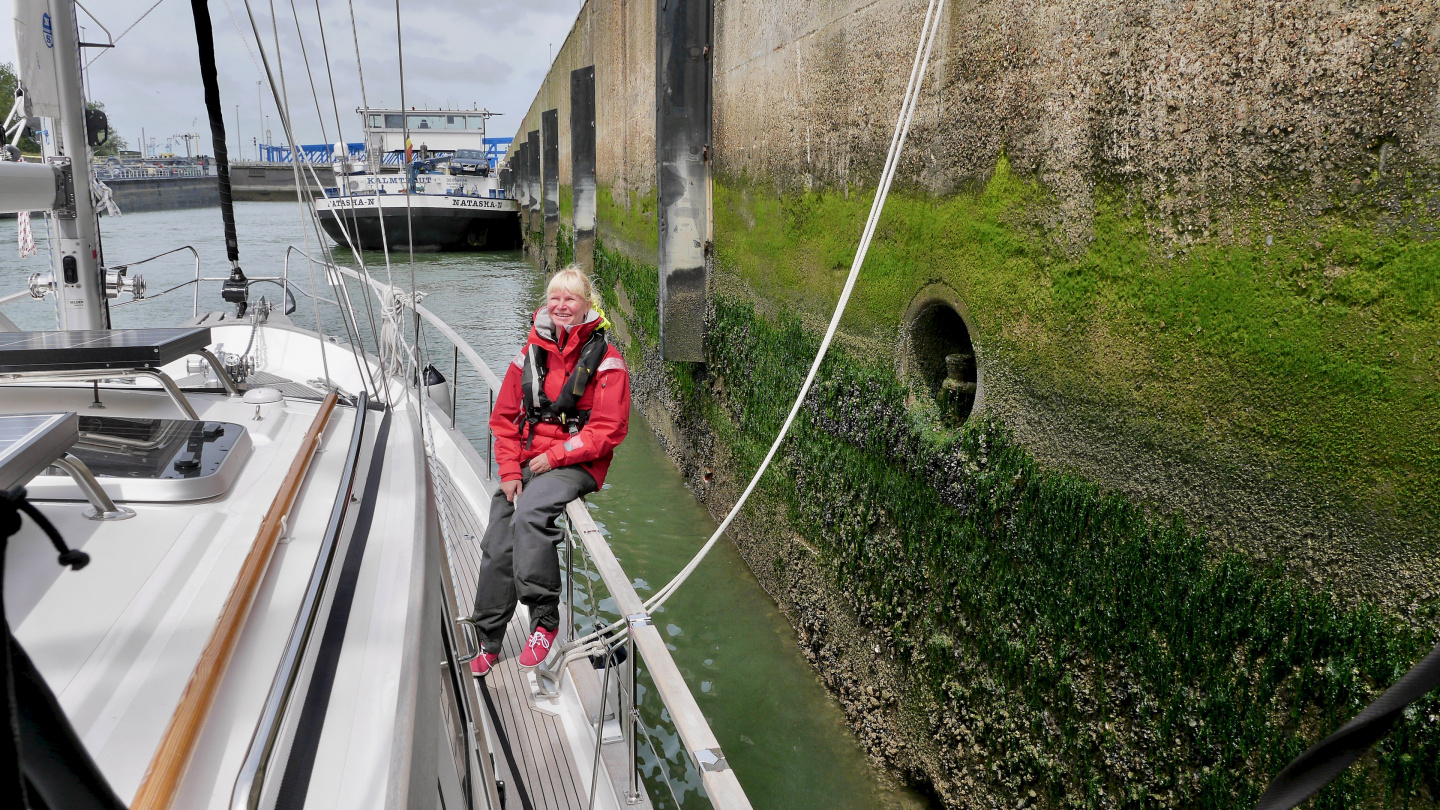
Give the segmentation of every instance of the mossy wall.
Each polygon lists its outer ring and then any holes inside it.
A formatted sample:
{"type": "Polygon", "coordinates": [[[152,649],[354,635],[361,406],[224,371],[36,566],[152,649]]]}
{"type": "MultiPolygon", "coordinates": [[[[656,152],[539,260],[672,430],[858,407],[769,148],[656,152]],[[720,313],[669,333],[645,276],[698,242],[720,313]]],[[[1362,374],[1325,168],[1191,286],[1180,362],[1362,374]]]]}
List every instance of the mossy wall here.
{"type": "MultiPolygon", "coordinates": [[[[1268,228],[1264,211],[1251,211],[1223,238],[1181,247],[1152,237],[1146,208],[1119,189],[1096,194],[1093,241],[1080,250],[1065,250],[1033,224],[1055,201],[1041,183],[1017,176],[1003,155],[982,188],[940,197],[903,192],[892,194],[843,324],[850,338],[904,365],[906,316],[918,300],[937,295],[962,304],[988,374],[986,401],[1047,463],[1079,471],[1164,512],[1181,511],[1227,543],[1357,597],[1379,600],[1399,611],[1436,599],[1440,579],[1436,537],[1440,505],[1440,245],[1431,232],[1436,219],[1418,211],[1404,224],[1378,214],[1328,215],[1281,230],[1268,228]]],[[[844,282],[870,201],[869,195],[797,191],[777,194],[770,185],[716,182],[717,285],[761,302],[761,308],[823,317],[844,282]]]]}
{"type": "MultiPolygon", "coordinates": [[[[854,720],[884,709],[918,748],[895,760],[952,806],[1149,807],[1237,807],[1249,805],[1284,763],[1344,721],[1398,677],[1437,640],[1434,607],[1424,610],[1422,631],[1371,607],[1356,608],[1217,544],[1179,518],[1157,516],[1081,477],[1044,468],[995,417],[973,419],[956,431],[913,407],[913,393],[886,363],[844,348],[834,349],[752,511],[786,520],[742,522],[738,541],[764,584],[783,595],[787,579],[818,575],[901,674],[875,689],[842,697],[854,720]],[[769,544],[769,566],[757,565],[756,532],[787,538],[788,554],[769,544]]],[[[595,253],[608,307],[626,321],[627,357],[653,398],[666,402],[693,468],[707,467],[716,484],[696,484],[722,510],[760,463],[818,346],[793,311],[766,318],[747,300],[716,295],[707,364],[661,364],[656,350],[655,269],[602,246],[595,253]]],[[[1427,806],[1440,789],[1440,699],[1415,706],[1390,738],[1320,798],[1317,808],[1427,806]]],[[[802,641],[833,687],[855,687],[836,671],[837,644],[824,625],[838,620],[793,602],[785,606],[802,627],[802,641]]]]}
{"type": "MultiPolygon", "coordinates": [[[[897,180],[831,357],[779,464],[731,535],[797,628],[801,643],[875,755],[957,807],[1244,807],[1287,759],[1353,714],[1435,643],[1440,601],[1440,168],[1440,7],[1434,3],[1012,0],[950,4],[897,180]],[[915,372],[913,317],[932,302],[962,314],[977,355],[981,403],[966,426],[956,427],[915,372]]],[[[531,112],[561,108],[562,183],[568,185],[568,70],[595,63],[597,80],[598,265],[642,404],[700,495],[717,514],[729,508],[781,421],[853,259],[926,5],[919,0],[715,1],[712,318],[706,364],[663,364],[656,352],[653,1],[586,4],[531,112]]],[[[1323,807],[1425,806],[1440,793],[1438,707],[1432,699],[1316,803],[1323,807]]]]}

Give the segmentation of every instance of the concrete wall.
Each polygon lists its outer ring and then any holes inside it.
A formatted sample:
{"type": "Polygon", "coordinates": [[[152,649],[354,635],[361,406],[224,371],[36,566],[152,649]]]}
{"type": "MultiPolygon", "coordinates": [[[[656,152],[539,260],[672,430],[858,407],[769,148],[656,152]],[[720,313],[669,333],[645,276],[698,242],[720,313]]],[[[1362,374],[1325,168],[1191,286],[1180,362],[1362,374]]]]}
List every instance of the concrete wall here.
{"type": "Polygon", "coordinates": [[[144,179],[112,180],[107,183],[122,214],[127,213],[213,206],[219,206],[218,180],[213,177],[187,177],[144,179]]]}
{"type": "MultiPolygon", "coordinates": [[[[898,178],[897,194],[945,202],[984,188],[1000,165],[1026,190],[1002,227],[1030,244],[1044,277],[1011,280],[1058,289],[1106,262],[1109,247],[1145,251],[1137,278],[1206,250],[1259,250],[1292,263],[1345,303],[1345,252],[1330,243],[1342,231],[1369,245],[1400,237],[1413,249],[1440,226],[1440,11],[1432,4],[1165,2],[963,2],[949,5],[898,178]],[[1125,221],[1128,235],[1096,239],[1096,213],[1125,221]]],[[[975,299],[982,281],[946,264],[970,262],[976,245],[956,245],[963,255],[928,255],[935,267],[908,266],[899,277],[861,279],[859,294],[884,298],[845,325],[905,368],[907,313],[927,289],[969,308],[990,381],[988,401],[1047,462],[1083,472],[1165,511],[1178,510],[1260,555],[1299,555],[1298,567],[1349,592],[1375,592],[1395,604],[1427,591],[1401,557],[1374,550],[1381,535],[1422,543],[1437,519],[1435,499],[1356,494],[1376,479],[1415,480],[1413,462],[1382,462],[1362,474],[1316,484],[1308,471],[1365,463],[1329,440],[1311,437],[1303,450],[1236,438],[1261,401],[1196,401],[1177,430],[1161,394],[1164,371],[1139,356],[1155,356],[1157,336],[1121,340],[1099,321],[1076,334],[1072,320],[1105,303],[1097,298],[1038,327],[1041,312],[989,311],[975,299]],[[1194,414],[1229,410],[1229,424],[1205,429],[1194,414]],[[1158,392],[1145,403],[1126,388],[1158,392]]],[[[783,208],[757,214],[765,195],[835,195],[861,217],[890,138],[925,7],[919,0],[752,3],[718,0],[715,5],[713,165],[717,189],[728,196],[716,224],[721,287],[746,288],[764,304],[790,300],[824,318],[837,290],[834,268],[819,268],[817,255],[854,243],[860,223],[846,220],[831,244],[789,245],[786,254],[757,251],[756,236],[785,216],[783,208]],[[791,277],[788,286],[773,279],[782,264],[791,277]]],[[[600,233],[613,244],[654,262],[654,2],[587,3],[517,133],[537,128],[542,110],[559,109],[561,184],[569,186],[568,75],[576,66],[596,65],[600,233]]],[[[1229,385],[1225,359],[1196,356],[1176,373],[1194,388],[1229,385]]],[[[1163,292],[1150,328],[1169,329],[1160,309],[1185,310],[1182,292],[1163,292]]],[[[1274,341],[1289,324],[1254,313],[1240,331],[1265,329],[1274,341]]],[[[1411,346],[1433,319],[1422,304],[1408,316],[1411,346]]],[[[917,247],[881,235],[877,249],[917,247]]],[[[1434,457],[1417,463],[1440,484],[1434,457]]],[[[1325,327],[1375,332],[1358,323],[1325,327]]],[[[1319,411],[1294,418],[1324,421],[1319,411]]]]}
{"type": "MultiPolygon", "coordinates": [[[[1312,215],[1335,203],[1395,204],[1401,179],[1434,210],[1440,159],[1440,109],[1435,98],[1440,12],[1432,3],[1282,2],[1060,0],[1048,2],[957,2],[949,6],[900,179],[941,195],[986,179],[1003,151],[1020,174],[1035,177],[1056,195],[1054,216],[1072,241],[1089,239],[1093,188],[1106,181],[1125,182],[1151,210],[1156,235],[1169,239],[1203,237],[1222,224],[1222,205],[1282,186],[1283,200],[1312,215]]],[[[925,4],[918,1],[813,3],[785,0],[760,4],[717,0],[717,173],[750,173],[786,187],[815,185],[842,189],[873,184],[888,141],[925,4]]]]}
{"type": "MultiPolygon", "coordinates": [[[[1214,560],[1231,553],[1345,607],[1369,611],[1432,642],[1440,598],[1440,276],[1440,7],[1432,2],[1141,0],[972,0],[948,4],[898,178],[840,337],[851,358],[888,366],[887,379],[910,390],[895,424],[919,425],[931,436],[948,431],[916,375],[911,325],[925,307],[942,302],[962,315],[974,342],[983,394],[973,422],[998,425],[1050,475],[1071,476],[1158,516],[1178,515],[1205,537],[1214,560]]],[[[828,317],[852,256],[894,125],[926,6],[919,0],[714,0],[714,177],[716,263],[711,303],[752,305],[762,318],[796,316],[811,336],[828,317]]],[[[586,3],[517,134],[538,128],[541,111],[559,109],[561,186],[569,186],[568,74],[596,65],[598,230],[609,251],[654,264],[654,1],[586,3]]],[[[946,719],[954,746],[931,757],[936,728],[881,720],[864,677],[852,684],[845,649],[870,649],[872,625],[842,616],[845,597],[828,598],[826,574],[803,574],[810,552],[789,540],[809,530],[772,513],[737,525],[746,559],[786,608],[871,749],[958,805],[1027,802],[1007,771],[998,787],[966,752],[982,750],[959,719],[946,719]]],[[[664,363],[636,337],[630,355],[647,412],[714,511],[724,511],[745,468],[716,436],[748,436],[748,415],[720,431],[695,414],[743,412],[687,407],[691,397],[727,402],[726,381],[705,380],[705,368],[664,363]]],[[[1137,738],[1113,745],[1156,763],[1172,755],[1137,738]]],[[[616,305],[636,333],[638,290],[620,290],[616,305]]],[[[1175,767],[1199,773],[1205,755],[1175,750],[1175,767]]],[[[1007,758],[1022,743],[1009,741],[976,757],[1007,758]]],[[[1199,793],[1165,790],[1166,802],[1198,802],[1199,793]]],[[[877,542],[904,529],[876,517],[877,542]]],[[[996,706],[1024,689],[988,694],[996,706]]],[[[1250,791],[1265,775],[1254,771],[1241,780],[1250,791]]],[[[1356,787],[1356,807],[1379,796],[1356,787]]],[[[730,349],[710,346],[711,367],[730,349]]]]}
{"type": "MultiPolygon", "coordinates": [[[[1218,205],[1289,182],[1285,196],[1310,214],[1323,209],[1338,194],[1393,206],[1394,187],[1371,188],[1369,178],[1414,178],[1422,196],[1436,194],[1435,164],[1440,160],[1440,110],[1434,97],[1440,17],[1433,5],[1414,1],[1391,5],[1323,0],[1282,3],[1069,0],[1065,2],[960,2],[949,5],[900,178],[940,195],[986,179],[1003,151],[1020,173],[1036,177],[1057,195],[1056,213],[1071,239],[1088,240],[1093,186],[1106,179],[1128,182],[1157,215],[1156,234],[1170,239],[1204,235],[1218,225],[1218,205]]],[[[715,4],[715,172],[766,178],[781,187],[864,188],[874,183],[888,143],[925,7],[921,0],[752,3],[718,0],[715,4]]],[[[646,193],[654,184],[654,6],[651,0],[586,4],[516,134],[539,128],[539,113],[555,107],[568,121],[568,71],[596,64],[599,181],[612,189],[646,193]]],[[[568,138],[561,137],[562,184],[569,185],[568,138]]]]}
{"type": "Polygon", "coordinates": [[[652,0],[617,0],[613,2],[586,2],[525,117],[516,127],[510,155],[527,132],[540,129],[540,115],[548,109],[558,109],[561,126],[559,144],[560,184],[570,188],[569,79],[571,70],[592,65],[596,68],[596,101],[597,181],[615,203],[625,207],[631,195],[653,195],[655,171],[654,146],[654,68],[655,8],[652,0]]]}
{"type": "MultiPolygon", "coordinates": [[[[289,165],[239,164],[231,167],[232,194],[236,201],[293,201],[295,197],[295,179],[294,168],[289,165]]],[[[301,175],[311,194],[319,194],[321,189],[314,181],[317,177],[323,186],[334,185],[333,171],[329,165],[315,165],[313,177],[307,168],[301,175]]]]}

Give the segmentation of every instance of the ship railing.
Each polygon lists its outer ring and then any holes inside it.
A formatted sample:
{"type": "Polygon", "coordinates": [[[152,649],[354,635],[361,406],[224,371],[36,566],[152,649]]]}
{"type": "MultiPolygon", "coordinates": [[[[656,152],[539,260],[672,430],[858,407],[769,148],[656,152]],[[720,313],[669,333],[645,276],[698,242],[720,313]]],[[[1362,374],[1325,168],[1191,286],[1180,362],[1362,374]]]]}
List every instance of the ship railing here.
{"type": "Polygon", "coordinates": [[[207,172],[196,166],[186,167],[158,167],[136,168],[95,168],[95,176],[102,181],[137,179],[155,179],[181,177],[197,177],[206,176],[207,172]]]}
{"type": "MultiPolygon", "coordinates": [[[[193,246],[185,245],[144,259],[117,264],[106,267],[107,274],[118,272],[122,275],[129,270],[178,253],[189,252],[193,259],[193,277],[179,284],[149,295],[142,294],[129,301],[111,304],[112,308],[153,300],[162,296],[188,287],[192,287],[192,318],[200,315],[199,308],[200,286],[206,282],[224,283],[230,276],[203,276],[201,270],[199,253],[193,246]]],[[[290,246],[286,254],[281,275],[275,276],[247,276],[249,284],[270,283],[279,285],[292,300],[296,293],[308,297],[317,297],[322,302],[339,307],[340,303],[333,299],[320,296],[290,282],[288,277],[291,252],[305,253],[297,247],[290,246]]],[[[0,300],[0,307],[21,297],[25,294],[13,294],[0,300]]],[[[1,329],[4,321],[0,321],[1,329]]]]}
{"type": "MultiPolygon", "coordinates": [[[[194,293],[192,301],[192,315],[198,315],[199,285],[201,281],[224,281],[226,277],[210,278],[201,276],[199,252],[192,245],[185,245],[143,259],[110,265],[104,268],[108,286],[112,286],[117,289],[106,291],[118,294],[119,281],[130,270],[173,255],[186,252],[190,253],[193,261],[193,278],[162,291],[146,295],[142,285],[133,300],[111,303],[111,309],[158,298],[166,294],[194,285],[194,293]]],[[[0,308],[27,299],[44,298],[49,289],[44,273],[35,273],[28,289],[0,297],[0,308]]],[[[0,331],[20,331],[9,318],[0,313],[0,331]]],[[[255,281],[281,281],[280,278],[256,278],[255,281]]]]}
{"type": "MultiPolygon", "coordinates": [[[[567,632],[575,633],[575,553],[583,554],[603,583],[625,624],[615,634],[575,649],[536,670],[542,687],[558,688],[564,667],[580,656],[603,661],[606,672],[612,667],[619,672],[616,715],[621,721],[628,768],[627,802],[636,800],[642,788],[638,760],[640,737],[644,738],[660,768],[660,773],[677,807],[682,805],[675,795],[664,752],[655,746],[639,710],[638,669],[642,661],[661,705],[675,727],[687,759],[695,769],[711,805],[718,810],[748,810],[751,805],[701,709],[644,604],[582,498],[568,504],[565,511],[565,547],[566,583],[564,598],[567,632]],[[623,643],[625,656],[616,654],[623,643]]],[[[596,719],[597,750],[607,712],[608,689],[601,689],[601,706],[596,719]]],[[[592,608],[599,603],[593,592],[588,598],[592,608]]]]}

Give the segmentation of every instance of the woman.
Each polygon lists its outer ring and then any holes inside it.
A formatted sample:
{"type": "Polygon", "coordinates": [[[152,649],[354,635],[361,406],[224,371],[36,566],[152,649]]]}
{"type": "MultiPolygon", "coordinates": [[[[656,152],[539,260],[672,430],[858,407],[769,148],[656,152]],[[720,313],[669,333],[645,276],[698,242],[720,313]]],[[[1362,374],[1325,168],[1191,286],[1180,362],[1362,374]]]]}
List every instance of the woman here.
{"type": "Polygon", "coordinates": [[[569,501],[599,490],[616,448],[627,435],[630,404],[628,371],[619,352],[605,342],[605,321],[589,278],[573,265],[557,273],[548,283],[546,304],[535,313],[527,344],[508,367],[490,422],[502,484],[492,500],[489,524],[485,534],[472,621],[481,636],[482,650],[472,663],[472,674],[483,678],[498,660],[504,633],[518,600],[529,608],[530,632],[517,663],[531,669],[546,660],[556,637],[559,623],[560,573],[556,545],[564,538],[554,522],[569,501]]]}

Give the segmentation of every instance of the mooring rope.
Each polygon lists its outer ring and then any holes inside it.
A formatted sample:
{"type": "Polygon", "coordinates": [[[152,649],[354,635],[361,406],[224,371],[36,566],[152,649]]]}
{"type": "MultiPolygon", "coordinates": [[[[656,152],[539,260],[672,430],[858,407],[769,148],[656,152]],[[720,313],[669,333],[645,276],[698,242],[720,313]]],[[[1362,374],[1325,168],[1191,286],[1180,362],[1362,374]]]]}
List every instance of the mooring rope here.
{"type": "MultiPolygon", "coordinates": [[[[785,420],[761,464],[732,508],[708,540],[679,573],[644,604],[646,612],[654,612],[689,578],[738,515],[770,465],[792,426],[816,377],[835,335],[856,283],[875,232],[897,169],[923,85],[945,0],[930,0],[921,32],[906,91],[873,202],[848,276],[814,360],[785,420]]],[[[624,625],[624,620],[569,643],[567,649],[589,642],[596,637],[615,630],[624,625]]]]}

